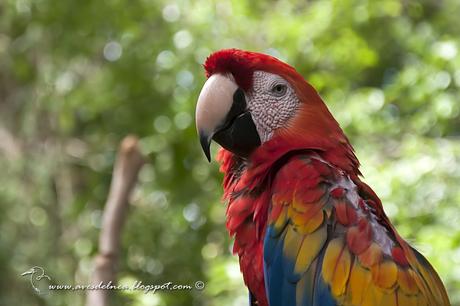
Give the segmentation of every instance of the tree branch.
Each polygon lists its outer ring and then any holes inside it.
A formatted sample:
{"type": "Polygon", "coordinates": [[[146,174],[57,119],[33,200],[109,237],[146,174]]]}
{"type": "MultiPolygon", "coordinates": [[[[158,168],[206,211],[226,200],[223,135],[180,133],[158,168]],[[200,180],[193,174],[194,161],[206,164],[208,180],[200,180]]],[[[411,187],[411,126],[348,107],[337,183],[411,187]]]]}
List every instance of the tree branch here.
{"type": "MultiPolygon", "coordinates": [[[[107,285],[111,280],[114,285],[116,282],[116,269],[120,246],[121,231],[126,218],[130,194],[137,180],[137,176],[145,161],[145,160],[139,149],[137,136],[127,136],[122,140],[118,153],[113,172],[109,195],[106,203],[103,215],[101,231],[99,241],[99,252],[94,261],[94,269],[91,284],[95,286],[101,283],[107,285]]],[[[87,294],[86,306],[104,306],[108,305],[108,290],[89,290],[87,294]]]]}

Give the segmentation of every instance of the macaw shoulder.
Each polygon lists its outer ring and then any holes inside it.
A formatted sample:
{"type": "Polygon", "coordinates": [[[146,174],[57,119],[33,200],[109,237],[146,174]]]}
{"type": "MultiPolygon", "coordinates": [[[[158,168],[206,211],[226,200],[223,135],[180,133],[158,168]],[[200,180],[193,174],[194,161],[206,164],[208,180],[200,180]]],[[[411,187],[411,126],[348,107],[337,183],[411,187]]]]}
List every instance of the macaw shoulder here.
{"type": "Polygon", "coordinates": [[[380,201],[370,188],[359,180],[359,178],[350,176],[349,174],[328,162],[315,153],[307,153],[296,155],[289,159],[280,169],[275,177],[273,182],[272,205],[269,221],[276,221],[282,206],[286,208],[287,217],[293,217],[295,221],[302,222],[316,220],[317,224],[325,218],[336,221],[336,226],[347,228],[360,223],[361,229],[367,226],[373,241],[380,246],[384,254],[391,255],[392,249],[398,242],[393,229],[381,206],[380,201]]]}

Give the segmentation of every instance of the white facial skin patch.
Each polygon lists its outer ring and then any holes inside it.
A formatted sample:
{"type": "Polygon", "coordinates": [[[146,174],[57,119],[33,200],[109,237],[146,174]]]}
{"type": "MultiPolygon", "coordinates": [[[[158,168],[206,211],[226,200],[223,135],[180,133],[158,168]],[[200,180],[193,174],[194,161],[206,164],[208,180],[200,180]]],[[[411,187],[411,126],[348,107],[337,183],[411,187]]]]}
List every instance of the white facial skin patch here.
{"type": "Polygon", "coordinates": [[[284,79],[278,75],[262,71],[255,71],[253,75],[253,90],[246,94],[247,105],[257,129],[262,143],[268,141],[272,136],[274,131],[284,125],[295,113],[300,103],[295,92],[289,83],[284,79]]]}

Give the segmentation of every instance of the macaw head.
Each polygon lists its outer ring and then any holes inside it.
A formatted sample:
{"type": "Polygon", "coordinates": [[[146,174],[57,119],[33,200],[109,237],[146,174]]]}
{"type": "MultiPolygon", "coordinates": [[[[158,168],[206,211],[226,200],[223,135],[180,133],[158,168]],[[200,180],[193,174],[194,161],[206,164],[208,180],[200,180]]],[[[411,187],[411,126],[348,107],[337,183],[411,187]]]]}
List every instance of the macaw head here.
{"type": "MultiPolygon", "coordinates": [[[[204,63],[207,79],[200,93],[196,109],[196,124],[202,147],[209,161],[210,159],[210,144],[213,139],[227,150],[244,159],[248,159],[255,150],[269,143],[282,141],[293,149],[312,149],[328,154],[341,154],[347,159],[354,156],[351,146],[339,126],[314,88],[291,66],[269,55],[235,49],[225,49],[211,54],[204,63]]],[[[352,164],[358,161],[348,161],[352,164]]]]}

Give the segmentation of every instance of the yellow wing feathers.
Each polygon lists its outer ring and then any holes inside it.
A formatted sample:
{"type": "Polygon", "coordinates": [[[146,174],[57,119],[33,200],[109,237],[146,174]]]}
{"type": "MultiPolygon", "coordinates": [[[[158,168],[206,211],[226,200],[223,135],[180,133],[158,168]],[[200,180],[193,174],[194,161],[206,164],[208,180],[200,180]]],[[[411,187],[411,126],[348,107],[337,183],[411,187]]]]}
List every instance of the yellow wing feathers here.
{"type": "Polygon", "coordinates": [[[384,258],[373,263],[370,267],[366,267],[360,262],[359,257],[352,254],[348,249],[342,238],[337,238],[329,242],[326,249],[322,267],[323,277],[325,281],[330,287],[333,295],[344,306],[391,306],[402,305],[407,306],[444,305],[441,300],[435,302],[434,300],[421,290],[423,281],[418,274],[410,267],[403,267],[399,266],[390,258],[384,258]],[[433,300],[432,304],[427,304],[431,300],[433,300]]]}

